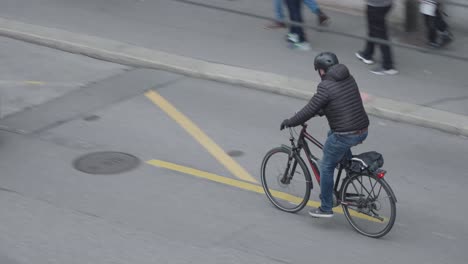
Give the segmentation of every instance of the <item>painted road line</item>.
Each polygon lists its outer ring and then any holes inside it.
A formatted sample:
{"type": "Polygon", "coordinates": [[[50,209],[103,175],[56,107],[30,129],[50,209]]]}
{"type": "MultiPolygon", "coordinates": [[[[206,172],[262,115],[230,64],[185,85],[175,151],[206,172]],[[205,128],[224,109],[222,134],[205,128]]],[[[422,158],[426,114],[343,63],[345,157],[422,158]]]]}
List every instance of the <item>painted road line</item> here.
{"type": "Polygon", "coordinates": [[[254,178],[222,149],[211,139],[194,123],[187,117],[179,111],[169,102],[156,92],[151,90],[145,93],[146,97],[159,107],[165,112],[182,127],[196,140],[216,159],[222,164],[234,175],[240,179],[251,182],[258,183],[254,178]]]}
{"type": "Polygon", "coordinates": [[[25,85],[43,85],[46,83],[39,81],[25,81],[7,80],[0,80],[0,85],[14,86],[25,85]]]}
{"type": "Polygon", "coordinates": [[[48,82],[29,80],[22,81],[14,80],[0,80],[0,85],[3,86],[22,86],[26,85],[39,86],[44,86],[46,85],[50,87],[51,86],[76,87],[85,85],[84,83],[76,82],[48,82]]]}
{"type": "MultiPolygon", "coordinates": [[[[258,193],[264,194],[263,187],[258,185],[234,179],[221,176],[211,173],[180,165],[164,161],[158,160],[150,160],[146,162],[153,166],[163,168],[170,170],[175,171],[205,179],[216,182],[235,187],[246,190],[258,193]]],[[[272,195],[277,198],[297,204],[301,202],[302,198],[291,195],[283,192],[277,191],[271,191],[272,195]]],[[[355,211],[350,211],[351,215],[356,217],[374,222],[381,223],[380,221],[366,215],[359,213],[355,211]]],[[[320,206],[320,203],[316,201],[308,201],[307,206],[316,208],[320,206]]],[[[333,208],[333,210],[338,213],[343,214],[343,211],[341,207],[333,208]]]]}
{"type": "Polygon", "coordinates": [[[44,85],[44,82],[38,81],[25,81],[26,84],[37,85],[44,85]]]}

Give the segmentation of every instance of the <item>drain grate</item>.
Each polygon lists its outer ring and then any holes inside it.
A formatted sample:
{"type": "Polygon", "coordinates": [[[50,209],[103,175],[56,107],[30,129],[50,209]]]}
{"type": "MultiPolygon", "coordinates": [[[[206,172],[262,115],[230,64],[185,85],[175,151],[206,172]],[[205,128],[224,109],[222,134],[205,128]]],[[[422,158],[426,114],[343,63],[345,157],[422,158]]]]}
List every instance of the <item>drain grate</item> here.
{"type": "Polygon", "coordinates": [[[232,157],[239,157],[244,155],[244,152],[243,152],[239,150],[230,150],[232,151],[228,151],[227,154],[232,157]]]}
{"type": "Polygon", "coordinates": [[[83,118],[83,120],[88,121],[95,121],[100,119],[101,118],[97,115],[89,115],[91,116],[87,116],[83,118]]]}
{"type": "Polygon", "coordinates": [[[106,151],[108,152],[96,152],[87,154],[82,156],[75,160],[73,164],[76,169],[85,173],[92,174],[116,174],[124,172],[131,170],[135,168],[140,164],[140,160],[136,157],[127,153],[106,151]]]}

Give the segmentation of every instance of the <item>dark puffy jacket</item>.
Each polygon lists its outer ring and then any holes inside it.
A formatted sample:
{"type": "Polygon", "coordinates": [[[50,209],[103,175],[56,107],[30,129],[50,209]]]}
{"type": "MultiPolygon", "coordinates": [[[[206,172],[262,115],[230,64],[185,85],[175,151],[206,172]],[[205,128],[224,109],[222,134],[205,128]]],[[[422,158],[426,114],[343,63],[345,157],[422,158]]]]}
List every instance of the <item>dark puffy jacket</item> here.
{"type": "Polygon", "coordinates": [[[369,120],[364,108],[357,84],[354,79],[350,74],[346,66],[342,64],[338,64],[329,68],[328,72],[318,86],[317,91],[307,105],[302,109],[293,117],[289,119],[289,126],[297,126],[302,124],[314,116],[319,114],[327,117],[331,130],[335,132],[348,132],[367,128],[369,124],[369,120]]]}

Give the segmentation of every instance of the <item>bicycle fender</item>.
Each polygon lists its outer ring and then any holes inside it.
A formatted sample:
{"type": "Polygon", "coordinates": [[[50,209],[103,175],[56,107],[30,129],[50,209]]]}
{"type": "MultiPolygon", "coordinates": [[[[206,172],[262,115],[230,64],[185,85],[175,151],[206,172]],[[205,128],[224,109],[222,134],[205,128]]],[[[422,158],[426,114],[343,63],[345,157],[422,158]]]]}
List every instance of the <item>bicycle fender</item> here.
{"type": "Polygon", "coordinates": [[[385,181],[385,182],[388,186],[391,194],[391,196],[395,203],[397,203],[397,199],[390,185],[383,179],[379,179],[384,181],[385,181]]]}
{"type": "Polygon", "coordinates": [[[282,143],[280,147],[286,150],[291,151],[292,151],[292,148],[290,146],[283,144],[282,143]]]}

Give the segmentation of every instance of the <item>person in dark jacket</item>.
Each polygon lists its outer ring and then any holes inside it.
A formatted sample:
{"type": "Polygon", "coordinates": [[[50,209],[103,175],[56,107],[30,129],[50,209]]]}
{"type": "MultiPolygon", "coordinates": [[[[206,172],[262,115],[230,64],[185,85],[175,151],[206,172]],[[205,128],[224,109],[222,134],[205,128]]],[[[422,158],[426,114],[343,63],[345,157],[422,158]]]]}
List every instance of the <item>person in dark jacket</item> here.
{"type": "Polygon", "coordinates": [[[305,107],[304,107],[292,117],[283,121],[280,127],[281,130],[287,127],[294,127],[302,124],[311,118],[317,115],[325,115],[328,121],[330,128],[323,150],[323,156],[320,167],[321,207],[310,211],[309,214],[315,217],[332,217],[334,175],[334,171],[337,165],[344,157],[351,158],[352,156],[350,148],[363,142],[366,138],[368,134],[369,119],[363,105],[360,93],[356,82],[346,66],[339,63],[337,56],[333,53],[329,52],[323,52],[316,56],[314,61],[315,69],[319,74],[322,80],[317,87],[317,91],[305,107]]]}
{"type": "MultiPolygon", "coordinates": [[[[367,12],[368,36],[374,38],[385,40],[389,40],[386,22],[386,18],[392,7],[393,0],[367,0],[367,12]]],[[[391,49],[388,44],[379,44],[368,40],[366,43],[364,50],[356,52],[355,54],[357,58],[367,64],[374,64],[373,56],[375,47],[376,45],[380,46],[382,58],[382,66],[371,70],[372,73],[380,75],[394,75],[399,73],[394,66],[393,58],[391,49]]]]}

